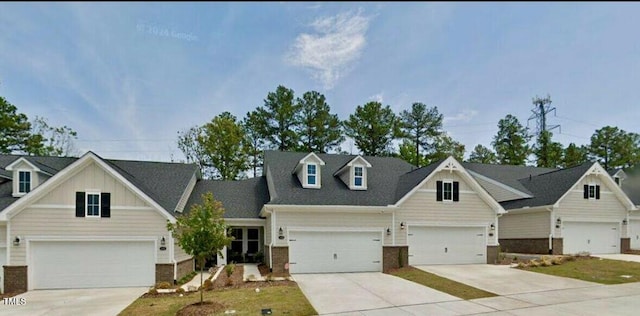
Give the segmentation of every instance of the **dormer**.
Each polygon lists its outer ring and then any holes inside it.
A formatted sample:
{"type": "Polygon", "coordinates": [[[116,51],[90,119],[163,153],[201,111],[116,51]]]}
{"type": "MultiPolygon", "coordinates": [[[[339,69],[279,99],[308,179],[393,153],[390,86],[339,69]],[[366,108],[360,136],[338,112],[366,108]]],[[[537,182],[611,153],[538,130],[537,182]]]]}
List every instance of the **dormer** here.
{"type": "Polygon", "coordinates": [[[310,153],[300,160],[294,170],[292,174],[296,174],[303,188],[321,189],[321,167],[325,165],[325,162],[321,159],[314,153],[310,153]]]}
{"type": "Polygon", "coordinates": [[[6,167],[5,170],[12,172],[13,188],[13,197],[21,197],[33,190],[38,184],[38,172],[41,172],[40,168],[22,156],[6,167]]]}
{"type": "Polygon", "coordinates": [[[622,187],[623,180],[625,180],[627,176],[625,172],[621,169],[619,169],[612,174],[612,177],[617,185],[620,187],[622,187]]]}
{"type": "Polygon", "coordinates": [[[367,190],[367,173],[368,168],[371,168],[371,164],[361,156],[357,156],[350,161],[337,171],[334,175],[339,177],[351,190],[367,190]]]}

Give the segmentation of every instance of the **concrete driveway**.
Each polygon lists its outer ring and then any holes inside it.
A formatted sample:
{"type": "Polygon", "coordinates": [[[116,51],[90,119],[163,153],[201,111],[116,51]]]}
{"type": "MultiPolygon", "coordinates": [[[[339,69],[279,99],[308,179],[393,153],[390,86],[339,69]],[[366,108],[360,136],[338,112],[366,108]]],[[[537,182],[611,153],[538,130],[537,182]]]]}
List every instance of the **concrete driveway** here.
{"type": "Polygon", "coordinates": [[[432,273],[481,289],[500,295],[509,295],[545,291],[567,289],[592,287],[600,284],[573,279],[548,275],[511,268],[507,265],[496,265],[478,264],[476,265],[444,265],[416,266],[416,268],[432,273]]]}
{"type": "Polygon", "coordinates": [[[640,255],[626,254],[603,254],[601,255],[594,255],[592,256],[602,258],[606,259],[617,260],[625,261],[638,262],[640,263],[640,255]]]}
{"type": "MultiPolygon", "coordinates": [[[[383,315],[395,315],[412,314],[402,310],[399,307],[420,308],[415,305],[442,302],[454,302],[467,303],[456,297],[400,278],[380,273],[366,273],[313,274],[297,274],[293,276],[299,287],[319,314],[348,313],[360,316],[362,311],[375,311],[383,315]]],[[[432,306],[428,311],[437,314],[442,314],[443,307],[432,306]]]]}
{"type": "Polygon", "coordinates": [[[24,305],[12,305],[0,304],[0,315],[7,315],[85,315],[112,316],[116,315],[147,291],[149,288],[113,288],[91,289],[51,290],[35,290],[24,293],[15,297],[19,302],[23,298],[24,305]]]}

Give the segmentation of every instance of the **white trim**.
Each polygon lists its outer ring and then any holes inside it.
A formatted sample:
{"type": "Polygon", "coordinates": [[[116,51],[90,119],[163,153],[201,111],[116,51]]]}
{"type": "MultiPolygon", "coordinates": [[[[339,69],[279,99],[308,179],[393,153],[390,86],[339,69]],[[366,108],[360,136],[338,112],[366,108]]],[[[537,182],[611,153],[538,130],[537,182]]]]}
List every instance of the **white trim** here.
{"type": "MultiPolygon", "coordinates": [[[[33,204],[27,208],[36,209],[34,208],[41,209],[71,209],[71,210],[75,209],[75,205],[62,204],[58,205],[54,204],[33,204]]],[[[139,211],[143,211],[154,210],[154,208],[147,206],[111,206],[111,210],[124,210],[139,211]]]]}
{"type": "Polygon", "coordinates": [[[20,157],[12,162],[12,163],[5,167],[5,170],[12,171],[14,171],[14,167],[21,162],[23,162],[32,167],[32,171],[41,172],[41,169],[24,157],[20,157]]]}
{"type": "Polygon", "coordinates": [[[337,171],[334,174],[335,177],[345,171],[348,167],[350,167],[354,166],[356,160],[361,160],[366,168],[371,168],[372,166],[369,162],[360,155],[358,155],[355,157],[343,166],[337,171]]]}
{"type": "Polygon", "coordinates": [[[472,176],[478,178],[482,180],[490,183],[510,192],[522,197],[523,198],[531,198],[532,196],[528,194],[518,190],[501,182],[497,181],[493,179],[480,174],[471,170],[467,170],[472,176]]]}
{"type": "Polygon", "coordinates": [[[302,164],[304,164],[303,165],[307,163],[306,161],[311,157],[315,158],[318,162],[320,166],[324,166],[325,164],[325,162],[316,155],[316,154],[312,152],[308,154],[299,161],[299,165],[302,164]]]}
{"type": "Polygon", "coordinates": [[[107,164],[97,155],[90,151],[74,162],[53,176],[41,185],[33,188],[31,192],[26,195],[7,207],[2,213],[5,213],[8,219],[18,214],[28,206],[31,201],[41,197],[57,186],[59,183],[67,180],[78,172],[84,167],[92,162],[94,162],[100,166],[112,176],[118,180],[138,197],[150,205],[171,222],[173,223],[177,220],[172,215],[156,202],[107,164]]]}
{"type": "MultiPolygon", "coordinates": [[[[598,177],[601,181],[603,185],[607,185],[607,188],[611,190],[616,196],[621,203],[627,207],[627,211],[632,211],[638,209],[625,193],[624,193],[619,185],[615,183],[613,179],[602,167],[598,162],[594,162],[592,166],[570,187],[572,188],[568,190],[555,202],[556,203],[552,206],[556,208],[560,207],[560,203],[565,199],[567,195],[573,192],[574,188],[580,184],[586,176],[590,175],[594,175],[598,177]],[[603,174],[607,176],[601,177],[599,176],[603,174]]],[[[602,189],[601,192],[602,195],[602,189]]]]}
{"type": "Polygon", "coordinates": [[[478,193],[481,199],[485,201],[497,214],[502,214],[506,213],[503,207],[476,181],[456,159],[450,156],[439,165],[417,185],[393,205],[396,206],[400,206],[420,188],[426,183],[431,180],[432,177],[439,172],[445,170],[450,172],[457,171],[462,178],[478,193]]]}
{"type": "Polygon", "coordinates": [[[303,164],[303,177],[304,181],[303,186],[305,188],[320,188],[321,186],[320,167],[321,166],[317,163],[309,162],[303,164]],[[311,174],[309,174],[309,167],[312,166],[315,168],[315,173],[311,174]],[[315,177],[314,185],[313,183],[312,185],[309,181],[309,177],[311,176],[315,177]]]}
{"type": "Polygon", "coordinates": [[[91,190],[93,191],[86,191],[85,194],[85,217],[88,218],[100,218],[102,214],[101,209],[102,206],[101,203],[102,196],[100,191],[95,191],[91,190]],[[89,203],[88,198],[89,200],[89,195],[97,195],[98,197],[98,214],[96,215],[89,215],[89,203]]]}
{"type": "Polygon", "coordinates": [[[453,184],[455,181],[448,179],[446,180],[442,180],[442,202],[452,202],[455,200],[453,199],[454,191],[453,184]],[[450,194],[451,198],[449,199],[448,200],[445,196],[445,186],[446,184],[450,184],[450,194]]]}
{"type": "Polygon", "coordinates": [[[13,194],[14,197],[21,197],[27,194],[33,190],[34,186],[34,170],[20,169],[16,170],[15,172],[17,176],[17,182],[15,179],[15,186],[13,194]],[[28,173],[29,175],[29,180],[28,182],[29,186],[29,190],[26,192],[21,192],[20,189],[21,180],[20,179],[20,173],[28,173]]]}
{"type": "MultiPolygon", "coordinates": [[[[498,238],[492,238],[495,242],[490,242],[489,237],[489,231],[491,222],[486,224],[476,223],[467,223],[443,222],[426,222],[422,223],[418,222],[406,223],[407,239],[407,246],[410,232],[410,227],[413,226],[421,228],[430,227],[435,227],[439,228],[446,227],[451,227],[474,228],[483,228],[484,234],[485,244],[485,248],[488,246],[495,246],[500,244],[497,242],[498,238]]],[[[494,233],[494,237],[498,237],[498,228],[496,223],[496,229],[494,233]]],[[[485,254],[486,256],[486,249],[485,254]]]]}
{"type": "Polygon", "coordinates": [[[353,165],[351,169],[353,170],[352,175],[352,177],[350,185],[352,190],[365,190],[367,189],[366,176],[366,170],[365,166],[361,165],[353,165]],[[355,183],[357,177],[361,178],[361,185],[356,185],[356,181],[355,183]],[[356,175],[356,168],[360,168],[361,170],[361,175],[359,176],[356,175]]]}
{"type": "Polygon", "coordinates": [[[249,226],[261,227],[265,227],[266,223],[266,219],[240,218],[225,218],[224,220],[227,225],[232,226],[230,225],[237,226],[244,226],[251,227],[249,226]]]}
{"type": "Polygon", "coordinates": [[[348,213],[368,213],[383,214],[387,212],[394,212],[398,208],[391,206],[371,206],[349,205],[268,205],[268,210],[276,210],[284,212],[300,212],[302,209],[306,212],[325,212],[348,213]]]}
{"type": "MultiPolygon", "coordinates": [[[[382,227],[328,227],[330,226],[324,227],[320,227],[298,226],[288,226],[287,229],[287,237],[289,232],[293,231],[304,232],[381,232],[383,239],[385,232],[386,228],[382,227]]],[[[288,237],[287,242],[288,244],[288,237]]]]}
{"type": "MultiPolygon", "coordinates": [[[[435,193],[438,191],[434,189],[419,189],[415,191],[417,192],[428,193],[435,193]]],[[[462,194],[479,194],[475,191],[463,190],[459,190],[459,193],[462,194]]]]}

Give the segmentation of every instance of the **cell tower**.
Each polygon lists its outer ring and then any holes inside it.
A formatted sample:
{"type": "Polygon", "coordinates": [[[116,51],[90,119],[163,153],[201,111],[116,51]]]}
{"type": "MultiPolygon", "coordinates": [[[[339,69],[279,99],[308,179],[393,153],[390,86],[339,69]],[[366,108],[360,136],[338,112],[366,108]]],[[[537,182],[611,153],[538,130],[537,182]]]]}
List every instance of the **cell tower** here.
{"type": "Polygon", "coordinates": [[[556,115],[556,108],[551,106],[552,102],[549,95],[544,98],[540,98],[536,96],[532,101],[534,106],[532,110],[532,114],[527,122],[527,128],[529,128],[529,122],[535,119],[536,123],[536,130],[535,135],[539,136],[544,131],[550,131],[558,128],[561,132],[561,125],[547,125],[547,114],[553,112],[554,116],[556,115]]]}

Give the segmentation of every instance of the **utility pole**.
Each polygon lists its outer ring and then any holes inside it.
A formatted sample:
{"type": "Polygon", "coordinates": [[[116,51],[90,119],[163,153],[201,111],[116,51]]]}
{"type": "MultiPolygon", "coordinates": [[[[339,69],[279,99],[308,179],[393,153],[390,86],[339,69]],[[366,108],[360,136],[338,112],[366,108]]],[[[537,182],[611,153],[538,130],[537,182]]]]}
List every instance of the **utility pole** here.
{"type": "Polygon", "coordinates": [[[552,112],[556,115],[556,108],[551,106],[552,102],[549,95],[544,98],[540,98],[536,96],[533,100],[534,108],[530,111],[532,111],[532,115],[528,118],[527,125],[528,125],[530,121],[535,120],[536,122],[536,134],[538,138],[543,131],[550,131],[556,129],[556,128],[561,130],[561,125],[553,125],[549,126],[547,123],[547,115],[552,112]]]}

